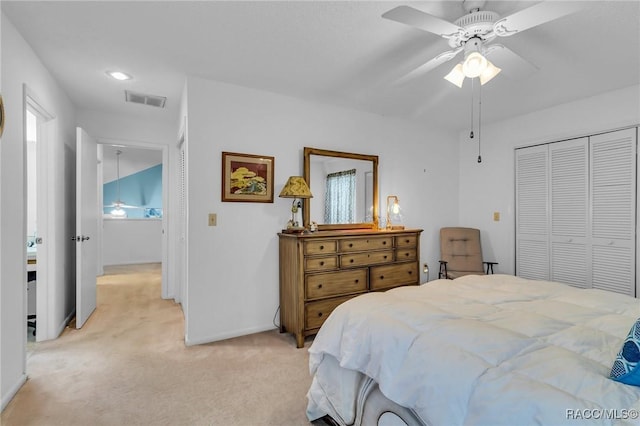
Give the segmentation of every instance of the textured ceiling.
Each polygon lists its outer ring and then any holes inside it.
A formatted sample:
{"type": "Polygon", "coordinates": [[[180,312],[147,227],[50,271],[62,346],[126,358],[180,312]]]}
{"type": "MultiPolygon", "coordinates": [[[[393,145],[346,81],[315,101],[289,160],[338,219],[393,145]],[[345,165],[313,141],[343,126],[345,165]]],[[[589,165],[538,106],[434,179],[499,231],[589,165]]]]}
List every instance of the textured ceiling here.
{"type": "MultiPolygon", "coordinates": [[[[403,117],[458,129],[468,126],[471,85],[459,89],[441,78],[455,65],[455,59],[404,85],[393,84],[402,75],[449,48],[444,38],[382,18],[381,14],[403,3],[452,22],[465,13],[461,1],[415,2],[315,1],[200,2],[180,1],[96,1],[3,1],[0,6],[78,107],[151,117],[161,120],[177,120],[177,112],[186,74],[390,116],[403,117]],[[168,97],[166,109],[124,103],[124,89],[168,97]],[[116,68],[135,76],[129,83],[110,80],[104,72],[116,68]]],[[[535,65],[539,70],[525,78],[509,78],[504,72],[482,88],[483,121],[489,122],[640,83],[640,1],[586,1],[580,11],[499,41],[535,65]]],[[[487,1],[485,8],[504,16],[538,3],[517,1],[487,1]]]]}

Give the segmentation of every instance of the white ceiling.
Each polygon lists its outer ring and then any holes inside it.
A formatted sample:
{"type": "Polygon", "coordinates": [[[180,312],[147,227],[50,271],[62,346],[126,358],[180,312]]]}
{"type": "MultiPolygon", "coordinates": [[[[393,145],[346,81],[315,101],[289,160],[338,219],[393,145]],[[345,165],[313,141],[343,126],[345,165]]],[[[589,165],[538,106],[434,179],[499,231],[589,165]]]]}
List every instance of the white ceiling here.
{"type": "MultiPolygon", "coordinates": [[[[390,116],[403,117],[458,129],[468,127],[470,110],[470,84],[459,89],[441,78],[456,64],[453,60],[422,77],[401,85],[393,84],[397,78],[449,48],[444,38],[382,18],[382,13],[404,3],[452,22],[463,14],[462,1],[391,2],[377,1],[242,1],[68,1],[3,1],[1,7],[79,108],[132,114],[177,122],[178,105],[186,74],[390,116]],[[166,109],[124,103],[124,89],[168,97],[166,109]],[[117,69],[135,76],[130,82],[118,82],[107,77],[104,71],[117,69]]],[[[524,79],[511,79],[503,73],[482,88],[482,121],[489,122],[616,89],[640,84],[640,1],[585,1],[580,12],[552,21],[499,41],[538,67],[538,71],[524,79]]],[[[484,8],[504,16],[537,3],[526,1],[488,1],[484,8]]]]}

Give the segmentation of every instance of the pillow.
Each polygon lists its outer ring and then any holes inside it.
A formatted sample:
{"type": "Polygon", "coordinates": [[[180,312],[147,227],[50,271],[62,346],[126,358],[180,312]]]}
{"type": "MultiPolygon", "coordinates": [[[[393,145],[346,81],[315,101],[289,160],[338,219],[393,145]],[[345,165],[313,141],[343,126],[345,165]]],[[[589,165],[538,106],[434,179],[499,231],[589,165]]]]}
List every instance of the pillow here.
{"type": "Polygon", "coordinates": [[[640,317],[631,328],[615,360],[609,377],[619,382],[631,385],[640,386],[640,317]]]}

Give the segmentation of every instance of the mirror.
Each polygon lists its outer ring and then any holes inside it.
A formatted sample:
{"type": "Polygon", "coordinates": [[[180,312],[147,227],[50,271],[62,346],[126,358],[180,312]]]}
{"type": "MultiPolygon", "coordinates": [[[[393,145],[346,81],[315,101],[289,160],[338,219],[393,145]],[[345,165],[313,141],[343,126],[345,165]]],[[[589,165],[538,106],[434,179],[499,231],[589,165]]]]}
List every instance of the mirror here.
{"type": "Polygon", "coordinates": [[[304,216],[303,223],[306,228],[313,221],[317,223],[320,230],[354,229],[369,229],[377,227],[378,205],[378,156],[349,153],[304,147],[304,177],[310,188],[313,198],[304,200],[303,211],[304,216]]]}

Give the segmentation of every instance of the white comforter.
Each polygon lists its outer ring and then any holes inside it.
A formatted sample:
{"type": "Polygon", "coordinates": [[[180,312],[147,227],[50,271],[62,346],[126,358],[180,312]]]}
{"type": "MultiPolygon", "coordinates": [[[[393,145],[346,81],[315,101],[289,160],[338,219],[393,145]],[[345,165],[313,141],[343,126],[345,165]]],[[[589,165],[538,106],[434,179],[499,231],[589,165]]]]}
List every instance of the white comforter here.
{"type": "MultiPolygon", "coordinates": [[[[618,423],[640,424],[635,417],[640,409],[640,388],[618,383],[608,378],[613,361],[632,324],[640,315],[640,300],[605,291],[578,289],[552,282],[532,281],[505,275],[463,277],[453,281],[439,280],[420,286],[399,288],[383,293],[368,293],[340,305],[325,322],[310,348],[310,370],[313,376],[324,359],[335,358],[341,367],[362,373],[374,379],[386,397],[403,406],[412,408],[425,423],[431,425],[611,424],[618,423]]],[[[339,401],[340,385],[330,386],[315,378],[309,394],[308,415],[311,419],[330,412],[325,405],[330,401],[334,409],[346,411],[345,418],[353,417],[353,402],[339,401]]],[[[344,377],[345,381],[356,382],[357,378],[344,377]]]]}

